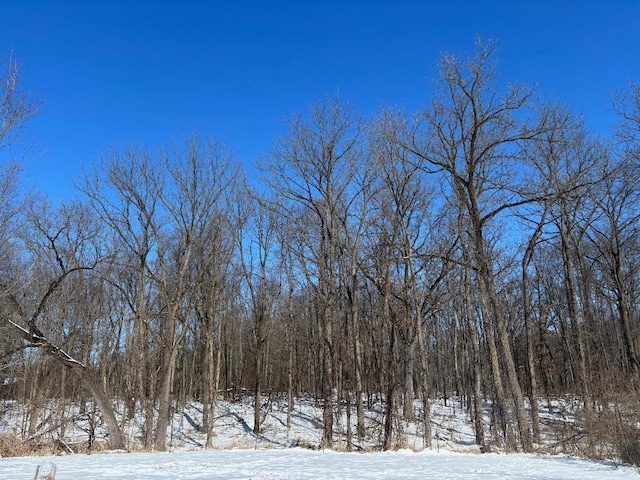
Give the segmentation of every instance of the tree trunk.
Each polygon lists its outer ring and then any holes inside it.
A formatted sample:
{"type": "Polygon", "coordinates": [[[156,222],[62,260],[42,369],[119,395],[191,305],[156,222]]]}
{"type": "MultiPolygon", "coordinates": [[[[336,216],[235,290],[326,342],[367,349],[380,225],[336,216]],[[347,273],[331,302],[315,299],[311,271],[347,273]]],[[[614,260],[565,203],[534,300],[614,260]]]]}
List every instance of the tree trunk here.
{"type": "Polygon", "coordinates": [[[262,373],[262,361],[261,357],[262,353],[260,347],[256,353],[255,370],[256,368],[255,377],[254,406],[254,418],[253,433],[257,435],[261,433],[261,415],[262,373]]]}
{"type": "Polygon", "coordinates": [[[613,275],[616,293],[616,305],[623,335],[623,342],[628,364],[632,372],[637,375],[640,369],[640,365],[638,358],[635,341],[631,329],[631,322],[625,289],[622,270],[622,255],[618,248],[615,255],[614,262],[613,275]]]}
{"type": "Polygon", "coordinates": [[[287,389],[288,391],[287,416],[286,420],[287,436],[289,435],[291,427],[291,419],[294,406],[294,389],[293,380],[294,358],[293,326],[293,292],[290,290],[289,297],[288,313],[287,340],[288,351],[287,372],[287,389]]]}
{"type": "Polygon", "coordinates": [[[324,308],[323,320],[322,362],[323,370],[322,381],[323,403],[323,429],[322,448],[333,448],[333,416],[334,400],[335,394],[333,377],[334,373],[333,369],[332,334],[332,319],[328,308],[324,308]]]}
{"type": "Polygon", "coordinates": [[[175,340],[175,336],[170,341],[172,345],[165,352],[162,369],[162,375],[160,381],[160,386],[158,402],[158,418],[156,426],[156,434],[154,446],[156,451],[166,451],[166,443],[167,431],[170,425],[171,417],[171,403],[172,384],[174,376],[176,363],[176,349],[174,344],[175,340]]]}
{"type": "Polygon", "coordinates": [[[468,265],[465,270],[463,286],[464,290],[464,309],[463,314],[465,318],[466,326],[469,336],[471,347],[472,356],[471,360],[473,367],[473,416],[476,444],[479,445],[483,452],[488,450],[485,440],[484,431],[482,403],[483,399],[481,387],[481,369],[480,340],[474,321],[472,306],[473,300],[471,296],[470,273],[468,265]]]}
{"type": "Polygon", "coordinates": [[[393,449],[393,425],[395,418],[395,404],[396,386],[395,363],[395,347],[396,337],[395,328],[392,323],[390,326],[389,353],[387,370],[387,383],[385,416],[383,446],[383,450],[387,451],[393,449]]]}
{"type": "Polygon", "coordinates": [[[206,444],[206,448],[211,448],[212,446],[214,416],[218,393],[220,386],[220,382],[222,358],[222,347],[221,342],[222,326],[218,324],[217,335],[217,352],[215,366],[215,378],[213,384],[213,389],[210,400],[211,404],[209,413],[210,419],[207,432],[206,444]]]}
{"type": "Polygon", "coordinates": [[[431,448],[432,442],[432,434],[430,420],[430,412],[431,408],[430,399],[430,393],[428,371],[428,364],[426,343],[424,339],[423,329],[419,317],[416,320],[416,335],[419,349],[420,367],[418,378],[420,386],[420,393],[422,404],[423,438],[423,448],[431,448]]]}
{"type": "MultiPolygon", "coordinates": [[[[503,429],[506,433],[508,427],[504,410],[505,391],[502,385],[498,353],[494,340],[494,334],[496,335],[500,344],[508,384],[511,395],[511,400],[516,418],[520,442],[523,450],[529,453],[532,449],[531,438],[524,405],[524,400],[518,378],[507,329],[504,320],[501,306],[496,289],[495,280],[486,249],[483,230],[483,221],[477,206],[477,200],[473,187],[467,185],[471,207],[470,212],[473,229],[473,254],[478,272],[481,305],[486,334],[490,351],[491,361],[499,413],[503,429]]],[[[507,438],[507,445],[516,447],[516,443],[507,438]]]]}
{"type": "Polygon", "coordinates": [[[355,297],[357,288],[357,272],[352,272],[353,285],[352,288],[353,292],[352,311],[351,321],[352,325],[354,363],[354,369],[356,396],[357,435],[360,440],[364,439],[365,431],[365,420],[363,400],[362,369],[362,349],[360,335],[360,314],[359,305],[355,297]]]}
{"type": "MultiPolygon", "coordinates": [[[[503,319],[501,307],[496,292],[492,274],[483,255],[476,253],[480,279],[481,303],[483,307],[483,316],[490,318],[491,322],[487,326],[487,337],[492,339],[490,332],[495,326],[502,353],[507,379],[517,423],[519,438],[522,449],[526,452],[532,451],[531,438],[524,405],[524,400],[518,378],[507,329],[503,319]]],[[[498,359],[492,357],[498,353],[495,346],[491,347],[492,363],[498,364],[498,359]]],[[[517,447],[514,441],[507,439],[507,447],[517,447]]],[[[499,367],[498,372],[494,371],[494,375],[500,376],[499,367]]],[[[497,390],[496,395],[500,396],[501,390],[497,390]]],[[[501,391],[504,399],[504,390],[501,391]]],[[[500,401],[502,409],[504,404],[500,401]]]]}
{"type": "Polygon", "coordinates": [[[105,391],[101,387],[100,382],[95,379],[86,369],[81,369],[78,367],[67,367],[80,381],[85,388],[90,392],[101,410],[109,436],[110,447],[115,450],[124,450],[126,447],[125,437],[116,418],[113,406],[105,391]]]}
{"type": "Polygon", "coordinates": [[[533,257],[534,249],[540,237],[548,209],[546,208],[537,227],[529,242],[522,261],[522,285],[523,307],[523,317],[525,329],[527,352],[527,363],[529,378],[529,395],[533,436],[533,441],[540,444],[540,435],[539,412],[537,397],[538,393],[537,373],[535,366],[533,336],[533,332],[531,324],[531,300],[529,290],[529,280],[528,269],[533,257]]]}
{"type": "Polygon", "coordinates": [[[589,411],[591,407],[591,395],[585,356],[585,346],[577,299],[577,292],[573,275],[571,268],[571,258],[569,247],[568,233],[566,230],[567,226],[562,223],[559,225],[561,244],[561,250],[563,262],[563,267],[565,291],[574,343],[577,349],[579,384],[583,398],[583,403],[586,410],[589,411]]]}
{"type": "Polygon", "coordinates": [[[214,319],[207,315],[205,333],[206,337],[205,341],[204,364],[203,393],[203,429],[207,436],[205,448],[211,448],[211,437],[210,433],[213,429],[214,407],[212,403],[215,374],[214,370],[215,366],[215,335],[214,330],[215,326],[214,319]]]}
{"type": "Polygon", "coordinates": [[[531,323],[531,310],[529,294],[529,286],[527,270],[527,266],[523,265],[522,289],[523,299],[523,311],[527,349],[527,363],[530,382],[529,395],[533,435],[533,441],[540,444],[540,435],[539,412],[537,397],[538,393],[538,389],[537,374],[535,366],[533,335],[531,323]]]}
{"type": "Polygon", "coordinates": [[[415,419],[414,404],[415,395],[414,386],[415,344],[415,343],[412,339],[407,346],[406,344],[404,350],[405,356],[404,383],[403,416],[406,421],[412,421],[415,419]]]}

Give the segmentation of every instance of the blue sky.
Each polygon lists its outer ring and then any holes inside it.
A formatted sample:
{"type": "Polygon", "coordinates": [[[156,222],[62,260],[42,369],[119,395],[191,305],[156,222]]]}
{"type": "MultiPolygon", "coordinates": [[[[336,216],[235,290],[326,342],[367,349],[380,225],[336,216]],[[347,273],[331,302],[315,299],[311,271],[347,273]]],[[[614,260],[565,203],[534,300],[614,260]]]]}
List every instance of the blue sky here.
{"type": "Polygon", "coordinates": [[[482,1],[478,0],[426,1],[188,1],[24,1],[2,2],[0,21],[0,57],[6,58],[12,51],[22,66],[24,86],[45,102],[42,111],[28,125],[27,134],[32,147],[25,164],[26,182],[55,200],[71,197],[71,180],[108,149],[133,141],[155,146],[182,139],[197,130],[202,137],[214,136],[232,146],[239,160],[249,166],[257,162],[286,130],[285,121],[295,112],[307,110],[315,99],[337,93],[367,116],[383,105],[401,106],[412,112],[428,101],[439,53],[446,50],[460,53],[471,52],[476,34],[500,39],[499,68],[505,80],[536,82],[545,95],[562,99],[584,114],[587,124],[605,133],[615,119],[607,110],[612,92],[624,88],[630,79],[640,80],[640,0],[566,1],[482,1]]]}

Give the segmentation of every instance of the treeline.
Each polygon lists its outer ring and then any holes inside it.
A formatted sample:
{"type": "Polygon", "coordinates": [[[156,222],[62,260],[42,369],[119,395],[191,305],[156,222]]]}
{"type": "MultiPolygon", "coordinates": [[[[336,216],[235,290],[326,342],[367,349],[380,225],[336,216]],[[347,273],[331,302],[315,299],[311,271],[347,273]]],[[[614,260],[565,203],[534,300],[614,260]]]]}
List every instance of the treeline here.
{"type": "MultiPolygon", "coordinates": [[[[203,407],[202,427],[211,445],[217,396],[255,395],[255,432],[259,433],[269,398],[287,394],[290,413],[297,395],[312,394],[323,408],[323,447],[331,448],[338,434],[345,435],[349,449],[365,434],[365,411],[372,402],[385,402],[383,449],[400,446],[399,419],[416,420],[422,426],[425,447],[432,445],[428,405],[436,397],[460,396],[472,415],[477,445],[529,451],[540,441],[539,401],[563,394],[580,399],[583,418],[595,418],[639,393],[640,203],[640,88],[633,84],[613,102],[621,123],[611,138],[600,138],[588,129],[579,115],[564,106],[542,102],[529,85],[499,81],[493,43],[479,44],[471,58],[443,54],[430,102],[413,113],[386,110],[366,120],[339,99],[325,99],[291,121],[287,133],[259,163],[259,173],[248,177],[224,143],[192,136],[183,143],[158,149],[133,144],[107,153],[77,179],[78,199],[57,205],[21,192],[17,165],[5,161],[0,176],[0,384],[2,396],[23,402],[30,409],[24,435],[35,432],[40,407],[51,397],[62,403],[93,399],[102,411],[114,449],[127,446],[111,400],[118,400],[128,418],[144,414],[144,447],[165,450],[171,412],[184,401],[199,400],[203,407]],[[484,401],[491,404],[491,430],[487,430],[481,416],[484,401]],[[344,425],[336,419],[344,411],[350,420],[344,425]]],[[[16,138],[9,135],[37,111],[37,104],[14,88],[3,87],[0,140],[6,147],[16,138]]],[[[7,79],[17,78],[16,66],[7,68],[7,79]]]]}

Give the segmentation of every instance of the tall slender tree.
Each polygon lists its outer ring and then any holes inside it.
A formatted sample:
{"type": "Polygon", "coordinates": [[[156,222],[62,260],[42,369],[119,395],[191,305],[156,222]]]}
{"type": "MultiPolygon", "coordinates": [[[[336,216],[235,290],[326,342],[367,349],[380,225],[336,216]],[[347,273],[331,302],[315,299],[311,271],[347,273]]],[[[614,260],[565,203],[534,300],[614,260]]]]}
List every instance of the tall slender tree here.
{"type": "MultiPolygon", "coordinates": [[[[449,193],[460,205],[465,218],[465,230],[459,233],[468,237],[472,265],[478,281],[482,316],[489,351],[493,385],[496,393],[496,405],[503,430],[511,423],[506,417],[512,413],[515,417],[519,442],[522,449],[529,452],[532,448],[530,430],[525,413],[523,396],[514,360],[512,343],[504,319],[503,304],[498,293],[495,275],[496,252],[489,232],[495,228],[500,215],[534,200],[523,196],[517,182],[527,174],[518,154],[525,142],[533,140],[548,128],[544,118],[536,119],[526,113],[533,100],[534,88],[521,84],[510,84],[502,90],[497,82],[495,62],[495,43],[478,40],[476,56],[465,61],[452,54],[443,54],[440,65],[440,82],[431,107],[416,119],[407,137],[400,142],[431,172],[440,176],[449,193]],[[504,404],[509,400],[513,408],[505,409],[504,404]],[[504,379],[510,394],[505,394],[504,379]]],[[[508,446],[516,447],[515,439],[507,438],[508,446]]]]}
{"type": "Polygon", "coordinates": [[[270,205],[279,216],[289,219],[289,228],[294,229],[298,239],[295,255],[315,292],[316,300],[316,312],[322,337],[322,358],[323,446],[331,449],[333,444],[334,409],[337,401],[336,369],[334,341],[338,324],[339,292],[339,257],[342,253],[341,221],[348,206],[353,186],[352,180],[356,171],[353,167],[358,158],[361,138],[360,121],[352,111],[338,100],[334,99],[314,104],[308,120],[298,115],[291,123],[289,135],[283,138],[278,146],[272,153],[265,169],[265,182],[279,201],[270,205]],[[292,211],[301,217],[290,216],[292,211]]]}

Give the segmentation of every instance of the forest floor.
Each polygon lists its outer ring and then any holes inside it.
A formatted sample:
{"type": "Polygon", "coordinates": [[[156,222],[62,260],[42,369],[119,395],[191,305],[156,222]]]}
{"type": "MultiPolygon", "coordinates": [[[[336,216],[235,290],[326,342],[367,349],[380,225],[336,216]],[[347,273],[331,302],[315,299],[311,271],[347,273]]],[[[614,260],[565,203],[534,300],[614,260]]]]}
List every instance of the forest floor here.
{"type": "MultiPolygon", "coordinates": [[[[56,467],[58,480],[97,478],[427,478],[431,475],[443,478],[640,478],[637,469],[620,465],[612,445],[600,446],[599,460],[581,460],[583,431],[576,421],[577,402],[568,398],[559,398],[541,405],[542,440],[529,455],[515,454],[506,456],[496,447],[491,455],[479,455],[470,418],[465,407],[456,399],[434,401],[431,410],[432,448],[423,451],[423,427],[420,421],[396,420],[394,442],[401,452],[380,452],[384,430],[382,405],[374,403],[368,405],[366,435],[362,440],[356,439],[354,426],[353,450],[367,455],[347,454],[346,415],[339,416],[336,423],[334,452],[319,450],[322,433],[322,409],[311,397],[297,398],[291,417],[290,429],[286,427],[287,403],[283,398],[272,398],[263,405],[262,434],[253,434],[253,401],[249,396],[236,401],[220,400],[217,406],[212,449],[204,449],[207,437],[199,430],[203,412],[200,404],[191,402],[176,408],[167,441],[169,453],[119,453],[95,455],[106,447],[106,432],[91,404],[82,412],[78,405],[69,405],[63,411],[53,403],[42,409],[38,421],[36,434],[23,444],[25,448],[41,444],[40,454],[86,453],[89,440],[93,443],[93,455],[73,455],[0,458],[0,479],[33,479],[38,465],[43,473],[56,467]]],[[[25,407],[13,402],[0,400],[0,456],[3,442],[19,439],[26,424],[25,407]]],[[[139,415],[123,424],[130,451],[141,451],[143,417],[139,415]]],[[[485,419],[487,436],[491,436],[489,407],[485,419]]],[[[353,424],[356,419],[355,411],[350,417],[353,424]]]]}

